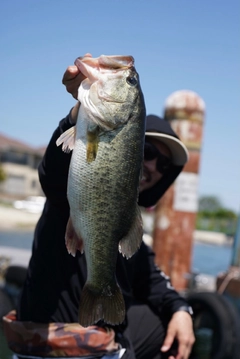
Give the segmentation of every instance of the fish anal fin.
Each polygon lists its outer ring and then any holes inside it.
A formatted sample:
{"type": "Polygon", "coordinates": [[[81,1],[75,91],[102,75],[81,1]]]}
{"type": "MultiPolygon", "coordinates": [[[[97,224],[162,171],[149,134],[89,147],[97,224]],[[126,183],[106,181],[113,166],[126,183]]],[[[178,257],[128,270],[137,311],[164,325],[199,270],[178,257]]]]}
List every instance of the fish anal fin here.
{"type": "Polygon", "coordinates": [[[128,259],[138,250],[141,244],[143,235],[143,225],[140,208],[137,205],[136,210],[136,216],[131,228],[127,235],[120,240],[119,245],[119,251],[122,255],[128,259]]]}
{"type": "Polygon", "coordinates": [[[56,143],[57,146],[60,146],[62,143],[62,148],[63,152],[68,153],[74,149],[76,132],[76,126],[74,126],[70,128],[63,133],[61,135],[57,140],[56,143]]]}
{"type": "Polygon", "coordinates": [[[122,293],[119,286],[116,285],[106,293],[102,293],[94,290],[86,283],[82,291],[80,300],[79,311],[79,324],[84,327],[92,325],[96,323],[100,320],[102,320],[107,324],[116,325],[120,324],[124,321],[125,315],[125,304],[122,293]]]}
{"type": "Polygon", "coordinates": [[[98,126],[94,126],[92,129],[88,129],[87,134],[87,144],[86,148],[87,154],[87,162],[91,162],[94,161],[97,155],[99,139],[99,130],[98,126]]]}
{"type": "Polygon", "coordinates": [[[69,218],[66,229],[65,238],[65,242],[68,253],[75,257],[76,255],[77,250],[79,250],[82,254],[83,252],[83,242],[82,238],[79,237],[75,231],[75,230],[72,223],[71,217],[69,217],[69,218]]]}

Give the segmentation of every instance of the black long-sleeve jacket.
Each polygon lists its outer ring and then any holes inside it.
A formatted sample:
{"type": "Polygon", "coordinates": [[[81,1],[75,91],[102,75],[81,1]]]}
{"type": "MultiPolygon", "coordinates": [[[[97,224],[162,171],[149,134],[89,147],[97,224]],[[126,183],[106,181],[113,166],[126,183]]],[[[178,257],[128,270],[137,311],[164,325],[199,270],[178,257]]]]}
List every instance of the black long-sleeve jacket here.
{"type": "MultiPolygon", "coordinates": [[[[39,177],[42,188],[46,196],[46,202],[43,212],[35,229],[31,260],[29,265],[27,279],[24,286],[17,311],[18,319],[24,321],[47,322],[64,322],[69,323],[78,321],[79,300],[87,275],[85,255],[78,252],[75,258],[68,254],[65,245],[65,230],[69,215],[69,207],[66,195],[68,171],[71,155],[63,152],[61,148],[56,146],[56,141],[59,136],[72,125],[68,116],[60,122],[51,139],[39,168],[39,177]]],[[[181,307],[187,305],[184,299],[173,289],[169,280],[154,263],[154,254],[148,246],[142,243],[141,247],[133,257],[127,260],[120,253],[118,257],[116,271],[117,280],[122,290],[127,308],[135,301],[146,303],[160,315],[166,314],[170,315],[181,307]]]]}

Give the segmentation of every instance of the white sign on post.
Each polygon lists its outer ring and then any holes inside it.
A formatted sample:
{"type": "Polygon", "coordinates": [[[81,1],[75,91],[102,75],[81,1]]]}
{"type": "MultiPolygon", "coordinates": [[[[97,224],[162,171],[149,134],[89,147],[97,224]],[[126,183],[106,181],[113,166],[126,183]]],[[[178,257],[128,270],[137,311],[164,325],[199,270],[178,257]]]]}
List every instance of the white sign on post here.
{"type": "Polygon", "coordinates": [[[183,172],[178,177],[175,182],[174,187],[174,201],[173,206],[174,210],[179,211],[188,212],[192,212],[194,213],[198,211],[198,174],[195,173],[183,172]]]}

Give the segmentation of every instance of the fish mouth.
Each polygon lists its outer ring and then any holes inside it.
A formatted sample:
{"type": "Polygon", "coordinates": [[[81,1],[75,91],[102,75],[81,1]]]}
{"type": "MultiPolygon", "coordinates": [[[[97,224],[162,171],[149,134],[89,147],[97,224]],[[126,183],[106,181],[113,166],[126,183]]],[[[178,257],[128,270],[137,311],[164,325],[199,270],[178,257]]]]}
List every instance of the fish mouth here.
{"type": "Polygon", "coordinates": [[[78,67],[79,71],[85,76],[92,82],[96,81],[99,77],[99,73],[106,73],[116,71],[121,71],[125,69],[134,68],[134,59],[132,56],[116,55],[110,56],[102,55],[97,58],[92,58],[91,56],[87,56],[79,57],[75,60],[74,64],[78,67]]]}
{"type": "Polygon", "coordinates": [[[117,55],[109,56],[101,55],[99,58],[99,65],[101,69],[111,70],[121,70],[125,68],[129,68],[134,66],[134,60],[132,56],[125,56],[117,55]]]}

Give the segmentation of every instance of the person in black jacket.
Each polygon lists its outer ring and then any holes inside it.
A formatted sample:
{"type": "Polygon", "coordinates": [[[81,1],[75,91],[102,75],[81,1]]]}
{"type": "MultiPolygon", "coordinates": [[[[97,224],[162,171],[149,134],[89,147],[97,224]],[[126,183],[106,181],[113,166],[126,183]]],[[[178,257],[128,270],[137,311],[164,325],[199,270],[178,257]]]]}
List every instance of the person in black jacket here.
{"type": "MultiPolygon", "coordinates": [[[[69,215],[69,206],[66,195],[69,164],[71,157],[71,153],[65,154],[61,148],[56,146],[56,141],[60,135],[75,124],[80,103],[77,103],[66,117],[60,121],[59,125],[53,134],[39,168],[39,177],[43,191],[46,196],[45,207],[36,227],[27,277],[22,291],[17,310],[17,320],[24,322],[28,321],[38,323],[76,323],[78,319],[79,298],[87,277],[85,255],[78,252],[75,258],[68,254],[65,245],[65,231],[69,215]]],[[[159,358],[180,359],[188,359],[194,340],[191,311],[186,301],[174,290],[168,277],[155,265],[153,250],[143,242],[137,253],[128,260],[119,253],[117,262],[116,273],[117,280],[122,290],[126,306],[126,320],[122,325],[114,327],[115,340],[127,349],[123,355],[123,359],[155,359],[159,358]]],[[[140,184],[139,205],[146,207],[154,206],[173,182],[181,171],[188,158],[187,150],[166,121],[154,115],[148,115],[146,123],[146,133],[144,155],[143,175],[140,184]]],[[[78,88],[84,77],[75,66],[69,66],[63,77],[63,82],[67,90],[76,98],[78,88]]]]}

